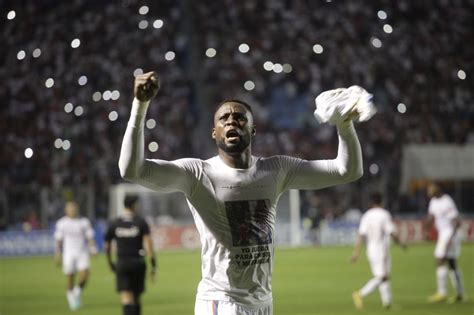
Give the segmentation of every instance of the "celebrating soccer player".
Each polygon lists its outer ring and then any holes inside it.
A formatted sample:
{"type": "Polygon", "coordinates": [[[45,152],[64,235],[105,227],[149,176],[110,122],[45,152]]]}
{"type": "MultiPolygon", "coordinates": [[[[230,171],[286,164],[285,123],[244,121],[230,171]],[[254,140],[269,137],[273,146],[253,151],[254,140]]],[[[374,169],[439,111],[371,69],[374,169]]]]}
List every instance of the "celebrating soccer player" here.
{"type": "Polygon", "coordinates": [[[448,194],[444,193],[439,184],[431,182],[427,188],[427,194],[430,198],[426,228],[429,229],[434,222],[438,235],[436,246],[434,254],[437,265],[436,273],[437,283],[437,292],[428,298],[430,302],[441,302],[447,300],[447,291],[446,284],[449,270],[446,264],[448,264],[456,291],[456,295],[450,298],[448,302],[459,302],[463,300],[463,285],[460,271],[457,266],[457,259],[460,254],[460,238],[457,232],[461,224],[458,210],[453,200],[448,194]]]}
{"type": "MultiPolygon", "coordinates": [[[[173,161],[144,159],[144,132],[143,128],[146,112],[152,98],[156,96],[159,88],[159,81],[154,71],[135,77],[134,93],[135,97],[121,149],[119,164],[121,174],[124,178],[157,191],[171,192],[178,191],[185,194],[201,239],[202,278],[198,288],[195,307],[195,315],[223,314],[227,315],[248,314],[272,314],[273,305],[271,287],[274,252],[274,232],[277,201],[283,192],[290,189],[317,189],[353,181],[362,176],[362,159],[360,145],[351,119],[358,113],[351,111],[338,122],[339,145],[337,157],[332,160],[306,160],[285,156],[258,157],[251,154],[251,143],[257,132],[251,106],[240,100],[227,100],[219,104],[214,114],[214,125],[211,134],[216,143],[218,155],[207,160],[188,158],[173,161]]],[[[343,93],[334,93],[334,105],[343,93]]],[[[344,104],[348,108],[352,109],[354,104],[344,104]]],[[[345,97],[341,102],[348,102],[345,97]]]]}
{"type": "Polygon", "coordinates": [[[351,260],[354,264],[360,255],[363,239],[366,239],[367,255],[368,259],[373,276],[360,290],[353,293],[352,297],[356,308],[363,309],[363,298],[372,293],[375,289],[379,288],[382,305],[386,308],[390,308],[392,302],[392,298],[390,282],[390,271],[391,267],[390,250],[390,242],[391,238],[405,249],[405,244],[401,242],[396,231],[389,211],[383,208],[382,201],[382,194],[375,192],[370,195],[371,204],[371,208],[366,211],[361,219],[355,246],[351,260]]]}
{"type": "Polygon", "coordinates": [[[55,260],[58,265],[61,265],[61,255],[63,271],[67,277],[67,300],[71,310],[77,310],[81,304],[80,299],[82,290],[85,286],[89,277],[90,259],[89,253],[95,254],[97,251],[94,238],[94,232],[88,219],[78,216],[78,206],[74,201],[68,201],[65,206],[65,216],[58,220],[55,229],[56,248],[55,255],[55,260]],[[79,275],[79,282],[75,286],[75,278],[77,272],[79,275]]]}

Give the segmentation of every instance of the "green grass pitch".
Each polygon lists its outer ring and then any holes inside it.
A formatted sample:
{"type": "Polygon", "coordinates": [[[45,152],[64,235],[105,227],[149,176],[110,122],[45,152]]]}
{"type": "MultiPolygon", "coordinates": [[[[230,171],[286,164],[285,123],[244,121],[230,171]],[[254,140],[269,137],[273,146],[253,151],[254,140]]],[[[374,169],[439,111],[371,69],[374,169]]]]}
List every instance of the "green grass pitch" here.
{"type": "MultiPolygon", "coordinates": [[[[427,314],[474,315],[474,244],[464,244],[460,264],[463,274],[468,301],[454,305],[442,304],[427,304],[427,296],[435,292],[435,268],[432,256],[434,244],[411,246],[406,253],[398,248],[392,248],[392,287],[394,299],[394,307],[388,312],[380,306],[378,291],[366,299],[364,311],[356,311],[352,305],[351,292],[361,287],[370,277],[369,267],[364,256],[355,266],[349,263],[351,248],[347,247],[287,249],[277,248],[273,280],[274,308],[274,315],[325,314],[337,315],[354,314],[385,314],[422,315],[427,314]]],[[[0,315],[59,315],[70,314],[65,297],[65,279],[60,269],[54,266],[51,257],[0,259],[0,315]]],[[[143,315],[154,314],[192,315],[196,288],[200,277],[200,260],[198,251],[164,251],[159,254],[159,273],[155,284],[147,283],[147,291],[143,297],[143,315]]],[[[83,295],[83,308],[73,313],[89,315],[111,315],[121,314],[118,296],[114,290],[114,279],[108,268],[103,254],[93,258],[92,274],[90,282],[83,295]]]]}

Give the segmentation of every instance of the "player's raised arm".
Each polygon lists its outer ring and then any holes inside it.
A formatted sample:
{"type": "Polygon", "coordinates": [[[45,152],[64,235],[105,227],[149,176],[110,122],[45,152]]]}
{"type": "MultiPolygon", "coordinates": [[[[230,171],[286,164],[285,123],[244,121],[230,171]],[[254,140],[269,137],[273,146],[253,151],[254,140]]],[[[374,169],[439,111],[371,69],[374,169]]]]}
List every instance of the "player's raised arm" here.
{"type": "Polygon", "coordinates": [[[176,191],[190,191],[186,183],[186,175],[183,169],[176,164],[165,160],[147,160],[144,156],[144,122],[147,110],[151,101],[156,95],[160,86],[159,80],[155,72],[149,72],[144,74],[137,76],[134,83],[134,97],[130,118],[125,133],[122,144],[119,161],[119,167],[121,176],[127,180],[138,183],[149,188],[157,190],[176,191]]]}

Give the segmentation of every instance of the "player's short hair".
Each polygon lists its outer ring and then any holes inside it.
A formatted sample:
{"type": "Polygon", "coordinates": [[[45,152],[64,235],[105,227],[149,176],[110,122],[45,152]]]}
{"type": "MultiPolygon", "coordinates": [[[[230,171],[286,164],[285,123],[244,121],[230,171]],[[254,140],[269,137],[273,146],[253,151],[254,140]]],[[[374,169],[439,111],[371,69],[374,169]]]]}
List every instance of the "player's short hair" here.
{"type": "Polygon", "coordinates": [[[244,106],[252,115],[253,117],[253,112],[252,108],[249,104],[244,101],[237,98],[226,98],[217,105],[215,109],[214,113],[223,105],[226,103],[238,103],[244,106]]]}
{"type": "Polygon", "coordinates": [[[124,206],[127,208],[133,208],[136,203],[137,203],[139,199],[138,195],[126,195],[124,201],[124,206]]]}
{"type": "Polygon", "coordinates": [[[371,203],[374,204],[382,204],[383,198],[382,194],[380,192],[376,191],[374,192],[372,192],[369,197],[371,203]]]}

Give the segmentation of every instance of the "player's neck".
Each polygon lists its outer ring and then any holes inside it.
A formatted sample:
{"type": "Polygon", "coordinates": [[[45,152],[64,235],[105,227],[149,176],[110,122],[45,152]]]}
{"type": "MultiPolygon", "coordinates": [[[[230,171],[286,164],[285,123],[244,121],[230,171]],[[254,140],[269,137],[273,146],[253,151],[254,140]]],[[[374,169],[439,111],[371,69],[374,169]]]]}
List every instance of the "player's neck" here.
{"type": "Polygon", "coordinates": [[[238,153],[229,153],[219,148],[218,151],[220,157],[223,162],[230,167],[238,169],[246,169],[250,167],[251,161],[251,151],[250,147],[249,147],[242,152],[238,153]]]}

